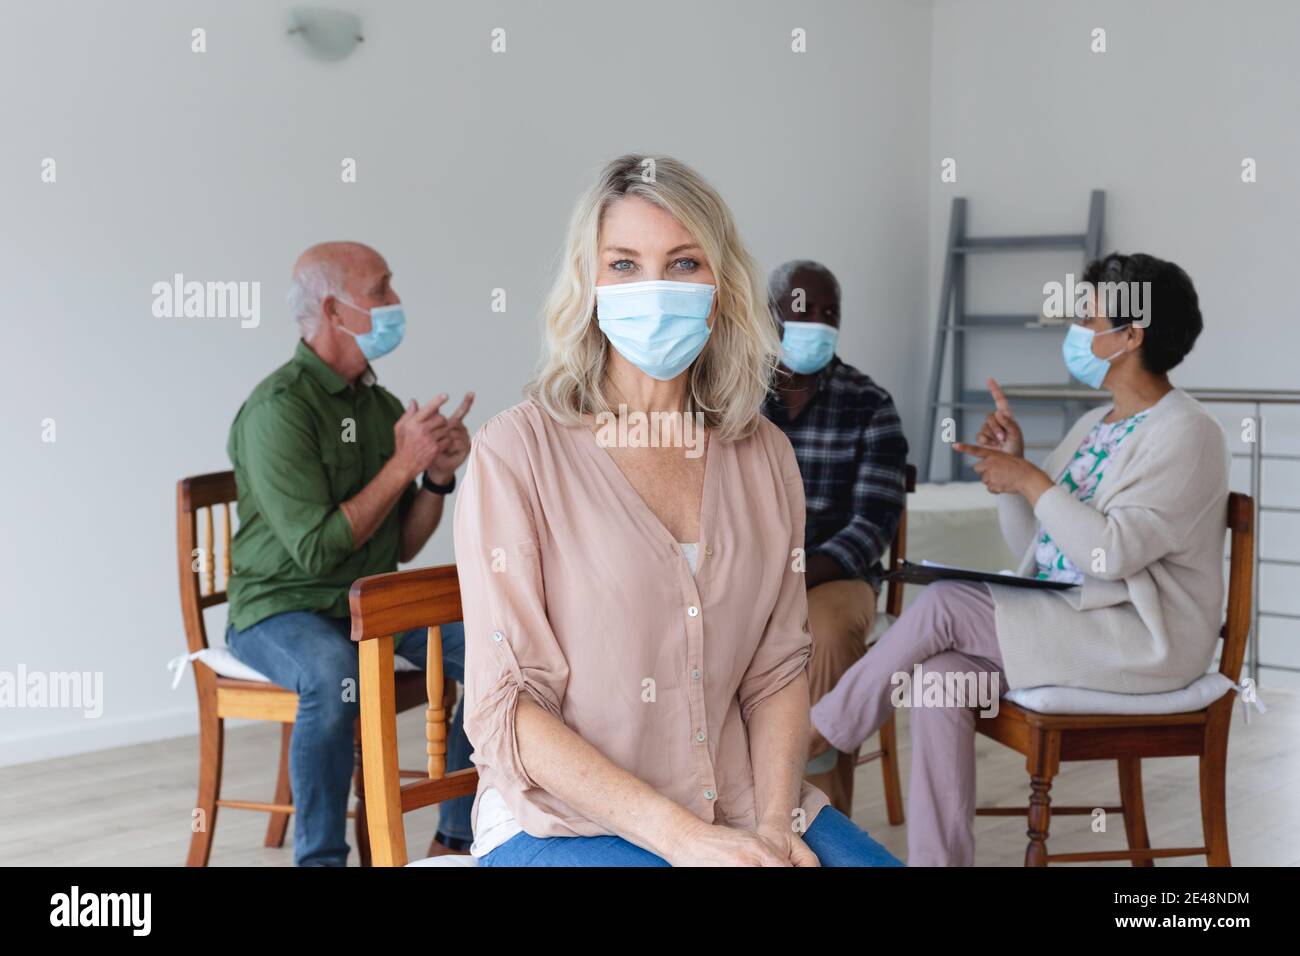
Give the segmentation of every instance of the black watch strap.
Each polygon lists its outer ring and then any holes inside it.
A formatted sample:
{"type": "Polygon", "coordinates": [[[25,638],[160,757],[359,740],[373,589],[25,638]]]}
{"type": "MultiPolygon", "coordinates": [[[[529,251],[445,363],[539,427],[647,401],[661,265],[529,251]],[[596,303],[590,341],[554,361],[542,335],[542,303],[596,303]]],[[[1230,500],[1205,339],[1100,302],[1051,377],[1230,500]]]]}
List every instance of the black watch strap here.
{"type": "Polygon", "coordinates": [[[430,480],[427,472],[422,473],[421,486],[424,489],[438,495],[446,495],[451,493],[455,489],[456,481],[456,477],[453,472],[450,482],[444,485],[437,484],[430,480]]]}

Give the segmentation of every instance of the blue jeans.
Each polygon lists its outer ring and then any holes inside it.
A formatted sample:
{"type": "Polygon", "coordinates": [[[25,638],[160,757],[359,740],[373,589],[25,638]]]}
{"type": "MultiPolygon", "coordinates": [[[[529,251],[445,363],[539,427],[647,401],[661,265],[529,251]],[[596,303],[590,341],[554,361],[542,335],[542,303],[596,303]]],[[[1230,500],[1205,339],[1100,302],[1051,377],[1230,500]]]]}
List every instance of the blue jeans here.
{"type": "MultiPolygon", "coordinates": [[[[651,852],[615,836],[536,838],[522,831],[478,860],[481,866],[520,867],[616,867],[669,866],[666,861],[651,852]]],[[[832,807],[827,806],[818,813],[802,838],[824,867],[899,867],[903,864],[848,818],[832,807]]]]}
{"type": "MultiPolygon", "coordinates": [[[[354,724],[359,714],[358,693],[344,693],[349,686],[359,692],[358,652],[350,637],[350,620],[297,610],[271,616],[240,632],[230,625],[225,641],[236,658],[300,697],[290,745],[289,766],[294,807],[294,855],[296,865],[345,865],[349,849],[346,837],[346,812],[354,764],[354,724]]],[[[472,840],[470,820],[473,797],[463,797],[441,803],[439,831],[448,837],[472,840]]],[[[464,628],[459,622],[441,627],[444,670],[447,679],[464,682],[464,628]]],[[[447,746],[447,771],[469,768],[471,748],[463,730],[463,699],[456,709],[447,746]]],[[[426,632],[422,629],[398,634],[394,652],[423,668],[427,657],[426,632]]]]}

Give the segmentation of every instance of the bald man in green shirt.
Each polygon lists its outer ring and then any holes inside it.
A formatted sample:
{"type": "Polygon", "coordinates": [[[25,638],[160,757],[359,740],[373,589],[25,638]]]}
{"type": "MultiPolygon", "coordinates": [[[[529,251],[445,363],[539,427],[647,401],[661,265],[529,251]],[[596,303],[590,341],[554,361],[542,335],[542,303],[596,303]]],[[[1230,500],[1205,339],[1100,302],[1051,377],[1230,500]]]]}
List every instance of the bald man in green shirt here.
{"type": "MultiPolygon", "coordinates": [[[[290,773],[295,809],[294,853],[297,865],[345,865],[347,856],[346,810],[353,765],[353,725],[357,715],[358,657],[350,636],[348,589],[356,578],[396,570],[399,561],[412,561],[437,527],[470,443],[463,419],[474,399],[471,392],[450,416],[441,411],[447,395],[407,407],[378,383],[369,362],[395,349],[404,335],[405,315],[384,257],[360,243],[332,242],[310,247],[295,264],[289,302],[302,334],[292,359],[256,386],[232,423],[227,449],[236,474],[240,526],[233,540],[227,644],[238,659],[300,696],[290,747],[290,773]]],[[[469,848],[471,797],[443,803],[434,850],[469,848]]],[[[451,679],[463,679],[463,627],[443,627],[444,670],[451,679]]],[[[470,747],[461,728],[463,709],[458,707],[448,748],[448,770],[468,767],[470,747]]],[[[396,652],[422,668],[426,659],[423,631],[400,635],[396,652]]]]}

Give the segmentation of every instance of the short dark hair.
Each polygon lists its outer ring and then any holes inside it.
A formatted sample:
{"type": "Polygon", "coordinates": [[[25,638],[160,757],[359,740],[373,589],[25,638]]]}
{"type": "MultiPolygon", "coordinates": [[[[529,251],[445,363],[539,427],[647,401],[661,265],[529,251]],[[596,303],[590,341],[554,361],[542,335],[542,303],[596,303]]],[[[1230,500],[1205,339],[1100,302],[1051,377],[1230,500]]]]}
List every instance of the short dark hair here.
{"type": "MultiPolygon", "coordinates": [[[[1083,279],[1094,284],[1109,282],[1150,282],[1150,296],[1146,302],[1148,323],[1139,355],[1143,367],[1153,373],[1162,374],[1177,366],[1189,354],[1204,326],[1195,287],[1186,272],[1175,263],[1140,253],[1128,254],[1113,253],[1088,264],[1083,279]]],[[[1129,320],[1123,316],[1107,316],[1113,328],[1129,320]]]]}

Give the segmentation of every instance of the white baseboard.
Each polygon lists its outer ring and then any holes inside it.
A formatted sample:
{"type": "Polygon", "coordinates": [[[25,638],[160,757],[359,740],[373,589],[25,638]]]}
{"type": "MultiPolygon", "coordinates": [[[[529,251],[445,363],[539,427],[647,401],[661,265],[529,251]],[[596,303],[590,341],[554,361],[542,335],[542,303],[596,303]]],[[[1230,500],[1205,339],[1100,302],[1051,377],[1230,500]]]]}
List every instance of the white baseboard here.
{"type": "Polygon", "coordinates": [[[188,707],[113,720],[106,718],[82,721],[76,725],[0,737],[0,767],[45,760],[177,737],[198,735],[197,706],[192,704],[188,707]]]}

